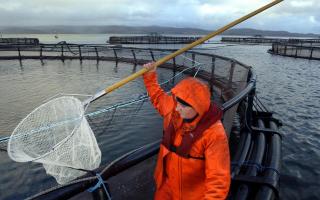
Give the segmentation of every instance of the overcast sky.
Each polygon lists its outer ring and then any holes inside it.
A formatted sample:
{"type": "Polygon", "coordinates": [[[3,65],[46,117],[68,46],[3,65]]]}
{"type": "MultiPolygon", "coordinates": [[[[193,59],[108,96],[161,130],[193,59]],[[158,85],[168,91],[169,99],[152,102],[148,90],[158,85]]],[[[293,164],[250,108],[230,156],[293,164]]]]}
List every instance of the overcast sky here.
{"type": "MultiPolygon", "coordinates": [[[[0,0],[0,26],[12,26],[53,25],[118,25],[145,26],[154,25],[176,27],[189,27],[213,30],[222,26],[270,2],[272,0],[168,0],[0,0]]],[[[266,30],[283,30],[292,32],[309,33],[320,33],[320,0],[287,0],[237,26],[239,28],[250,28],[266,30]]]]}

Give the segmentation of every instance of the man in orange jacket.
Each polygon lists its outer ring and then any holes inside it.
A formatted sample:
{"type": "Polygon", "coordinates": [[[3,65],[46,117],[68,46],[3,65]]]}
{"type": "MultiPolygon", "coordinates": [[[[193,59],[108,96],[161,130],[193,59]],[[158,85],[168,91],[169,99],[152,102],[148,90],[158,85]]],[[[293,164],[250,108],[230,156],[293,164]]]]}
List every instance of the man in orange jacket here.
{"type": "Polygon", "coordinates": [[[225,131],[220,119],[222,115],[221,110],[215,105],[210,103],[210,93],[207,85],[195,78],[186,78],[176,85],[171,91],[171,96],[164,92],[158,84],[156,70],[152,62],[144,65],[149,71],[143,75],[145,85],[153,105],[164,119],[164,131],[154,175],[156,186],[155,200],[175,200],[226,199],[230,185],[230,159],[228,141],[225,131]]]}

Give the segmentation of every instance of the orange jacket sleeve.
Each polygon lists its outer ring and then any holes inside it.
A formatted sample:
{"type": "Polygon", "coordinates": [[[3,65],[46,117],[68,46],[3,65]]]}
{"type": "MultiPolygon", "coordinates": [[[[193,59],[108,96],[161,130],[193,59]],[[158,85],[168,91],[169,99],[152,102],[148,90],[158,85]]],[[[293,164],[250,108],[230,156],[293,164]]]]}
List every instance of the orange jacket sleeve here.
{"type": "Polygon", "coordinates": [[[143,75],[144,83],[149,96],[151,101],[153,105],[163,118],[165,116],[172,111],[174,103],[173,97],[168,95],[159,85],[157,80],[157,76],[156,72],[150,72],[143,75]]]}
{"type": "Polygon", "coordinates": [[[214,126],[213,133],[208,142],[207,147],[205,151],[205,173],[206,177],[205,186],[206,191],[205,192],[205,200],[222,199],[226,199],[229,191],[231,179],[230,176],[230,156],[229,151],[228,140],[221,122],[217,122],[220,124],[214,126]]]}

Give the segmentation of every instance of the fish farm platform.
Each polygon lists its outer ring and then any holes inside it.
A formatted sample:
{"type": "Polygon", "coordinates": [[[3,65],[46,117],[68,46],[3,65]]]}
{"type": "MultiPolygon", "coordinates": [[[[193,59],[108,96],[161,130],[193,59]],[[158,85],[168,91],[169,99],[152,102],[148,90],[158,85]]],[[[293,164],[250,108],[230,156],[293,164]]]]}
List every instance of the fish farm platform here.
{"type": "Polygon", "coordinates": [[[37,38],[0,38],[0,48],[9,47],[12,45],[39,45],[39,39],[37,38]]]}
{"type": "MultiPolygon", "coordinates": [[[[176,57],[159,67],[170,71],[165,72],[174,78],[176,74],[182,73],[187,76],[196,76],[209,84],[212,94],[212,100],[218,104],[223,111],[223,124],[228,135],[231,158],[231,176],[232,180],[228,198],[234,200],[240,199],[247,200],[251,199],[268,200],[278,198],[281,161],[281,145],[282,137],[278,130],[281,124],[263,105],[256,95],[256,76],[252,68],[234,59],[212,54],[202,53],[194,51],[189,51],[176,57]]],[[[45,189],[27,199],[41,199],[92,199],[96,200],[107,199],[107,194],[103,187],[99,187],[90,194],[87,190],[102,181],[95,174],[99,174],[113,199],[148,199],[152,198],[154,190],[152,175],[159,147],[160,141],[155,141],[146,145],[133,150],[116,159],[108,165],[103,165],[84,176],[65,184],[45,189]]],[[[136,66],[160,59],[164,55],[169,54],[175,50],[161,49],[152,49],[125,47],[112,47],[105,45],[78,45],[63,43],[59,43],[54,45],[42,44],[36,47],[15,47],[1,50],[0,60],[17,60],[22,65],[24,59],[34,59],[42,62],[46,59],[54,59],[64,61],[65,59],[82,60],[113,61],[117,67],[118,62],[132,63],[132,71],[136,71],[136,66]]],[[[114,106],[114,110],[121,113],[121,104],[114,106]]],[[[174,79],[169,82],[174,82],[174,79]]]]}
{"type": "Polygon", "coordinates": [[[126,36],[122,37],[118,36],[111,36],[109,39],[109,43],[112,44],[188,44],[195,41],[199,39],[201,37],[177,37],[169,36],[153,35],[147,36],[126,36]]]}
{"type": "Polygon", "coordinates": [[[302,44],[304,44],[312,46],[318,44],[319,46],[320,42],[320,39],[306,39],[292,38],[288,39],[278,38],[257,37],[221,37],[221,42],[241,43],[255,43],[253,44],[260,43],[265,43],[269,44],[274,43],[288,43],[297,45],[302,44]]]}
{"type": "Polygon", "coordinates": [[[316,47],[314,43],[313,46],[307,45],[297,45],[290,43],[283,43],[275,42],[277,43],[272,43],[272,48],[268,50],[268,53],[276,55],[278,55],[296,58],[300,58],[312,60],[320,60],[320,43],[316,43],[319,45],[317,46],[316,47]]]}

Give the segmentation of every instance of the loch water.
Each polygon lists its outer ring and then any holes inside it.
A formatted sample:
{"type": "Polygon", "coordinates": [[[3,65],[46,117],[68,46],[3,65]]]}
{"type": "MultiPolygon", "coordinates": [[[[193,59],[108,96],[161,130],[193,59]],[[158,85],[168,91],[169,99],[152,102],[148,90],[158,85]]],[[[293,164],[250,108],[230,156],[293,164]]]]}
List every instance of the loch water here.
{"type": "MultiPolygon", "coordinates": [[[[212,40],[212,44],[201,45],[198,50],[203,52],[215,54],[235,59],[252,67],[257,75],[257,95],[268,108],[283,124],[280,130],[283,135],[282,148],[282,163],[280,183],[280,199],[318,199],[320,195],[320,99],[320,61],[301,59],[271,55],[266,52],[271,47],[267,45],[238,45],[216,44],[221,37],[212,40]]],[[[133,65],[120,63],[116,66],[114,62],[101,61],[97,65],[96,61],[85,61],[81,63],[77,60],[53,61],[23,60],[22,65],[16,60],[0,61],[0,137],[8,136],[22,119],[35,108],[54,95],[64,93],[92,94],[132,73],[133,65]]],[[[96,136],[103,154],[102,163],[107,163],[130,150],[158,139],[161,135],[161,119],[147,101],[131,123],[135,126],[111,126],[107,134],[96,136]]],[[[36,163],[16,163],[10,160],[5,152],[0,152],[0,199],[22,199],[56,184],[54,179],[46,174],[41,165],[36,163]]],[[[59,35],[58,40],[50,35],[22,35],[23,37],[38,37],[42,43],[56,43],[63,40],[72,43],[84,43],[99,44],[107,42],[108,36],[103,34],[91,35],[59,35]]],[[[137,79],[109,96],[104,97],[107,104],[111,105],[120,101],[126,101],[146,92],[141,79],[137,79]]],[[[153,45],[148,47],[167,48],[179,48],[179,45],[153,45]]],[[[21,35],[3,35],[3,37],[17,37],[21,35]]]]}

